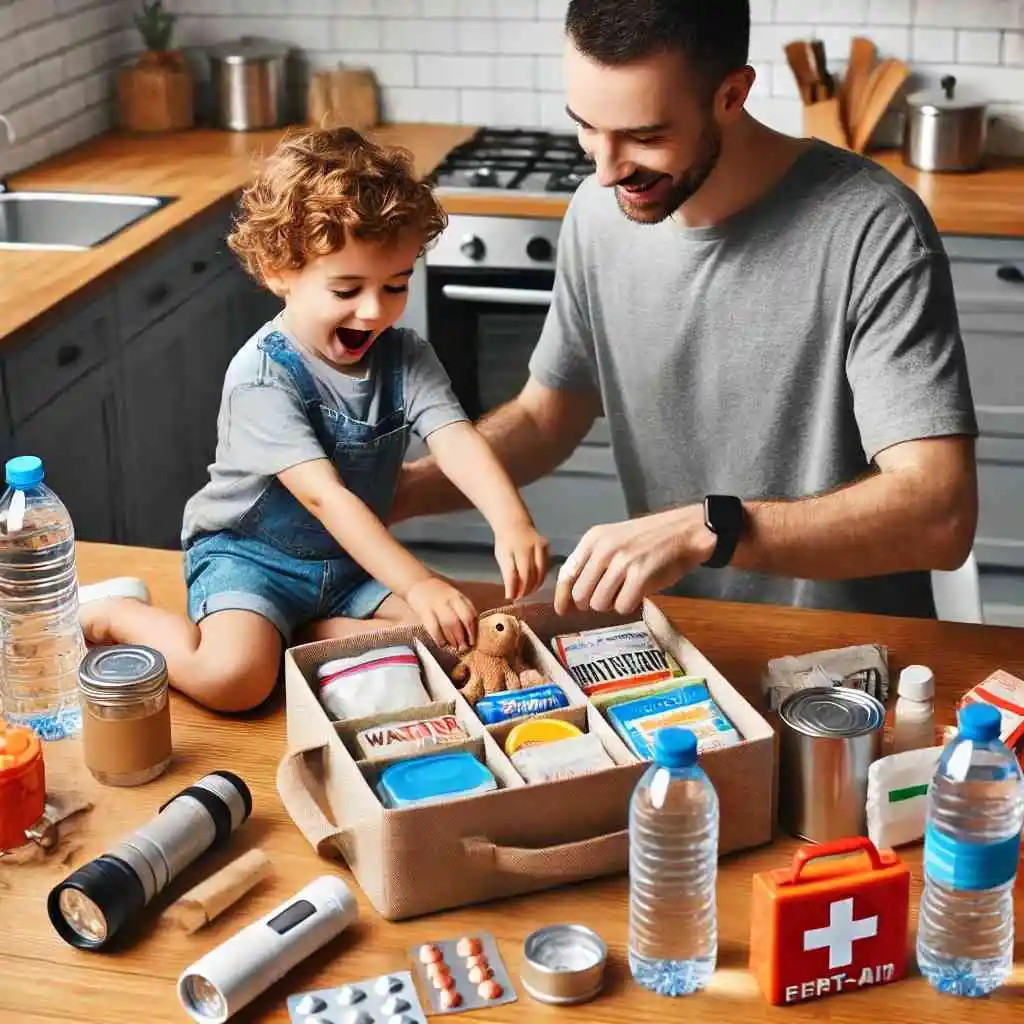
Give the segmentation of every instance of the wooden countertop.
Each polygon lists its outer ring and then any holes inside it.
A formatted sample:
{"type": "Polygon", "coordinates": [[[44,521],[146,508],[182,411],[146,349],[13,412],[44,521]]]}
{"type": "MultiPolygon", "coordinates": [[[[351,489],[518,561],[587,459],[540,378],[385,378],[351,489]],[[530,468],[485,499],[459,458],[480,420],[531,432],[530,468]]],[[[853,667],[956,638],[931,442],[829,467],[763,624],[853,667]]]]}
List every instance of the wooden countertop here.
{"type": "MultiPolygon", "coordinates": [[[[109,133],[9,179],[13,189],[57,189],[152,194],[176,197],[175,201],[94,250],[79,253],[0,249],[0,346],[49,310],[101,279],[119,265],[219,202],[234,195],[250,180],[255,163],[281,138],[281,130],[243,134],[201,128],[187,132],[150,136],[109,133]]],[[[896,153],[886,152],[875,157],[923,196],[943,233],[1024,237],[1024,163],[994,162],[992,168],[976,175],[924,175],[905,167],[896,153]]],[[[395,124],[382,126],[370,133],[380,141],[405,146],[415,154],[417,169],[422,175],[431,172],[449,151],[477,130],[472,126],[395,124]]],[[[561,218],[569,200],[565,196],[545,198],[467,195],[443,198],[448,212],[561,218]]]]}
{"type": "MultiPolygon", "coordinates": [[[[46,766],[51,786],[87,792],[95,807],[47,860],[36,864],[0,864],[0,1019],[130,1024],[142,1018],[153,1023],[184,1020],[175,995],[175,981],[184,968],[322,873],[338,873],[352,885],[351,874],[340,864],[318,859],[283,811],[275,789],[275,768],[286,742],[282,707],[241,719],[219,718],[176,696],[173,702],[175,762],[167,775],[146,786],[123,790],[100,787],[84,770],[77,741],[46,745],[46,766]],[[275,876],[194,936],[181,936],[152,914],[134,946],[113,955],[74,950],[57,937],[46,917],[45,897],[54,884],[155,813],[162,801],[208,772],[222,768],[238,772],[254,790],[254,815],[221,852],[172,886],[174,896],[231,858],[258,844],[274,862],[275,876]]],[[[936,995],[912,968],[909,980],[782,1010],[767,1005],[747,969],[751,873],[788,864],[797,843],[780,838],[772,846],[723,859],[718,889],[720,964],[707,993],[674,1001],[652,996],[631,981],[626,963],[627,885],[623,875],[394,924],[380,919],[356,887],[360,921],[274,986],[235,1020],[287,1022],[286,998],[290,993],[356,981],[407,967],[405,950],[426,939],[486,931],[494,933],[518,990],[518,1002],[470,1015],[474,1022],[584,1020],[592,1024],[631,1024],[644,1019],[703,1022],[830,1021],[842,1024],[880,1020],[903,1024],[955,1019],[961,1024],[1007,1024],[1018,1019],[1024,993],[1024,929],[1017,929],[1016,970],[1010,984],[986,1001],[957,1000],[936,995]],[[605,992],[584,1007],[559,1009],[533,1002],[518,983],[523,939],[537,926],[570,920],[588,925],[607,941],[610,953],[605,992]]],[[[961,691],[999,666],[1024,674],[1024,650],[1017,630],[668,598],[659,602],[671,619],[751,700],[759,701],[758,672],[769,657],[852,643],[887,643],[894,670],[914,661],[932,665],[937,677],[939,716],[951,722],[952,704],[961,691]]],[[[181,611],[185,603],[179,554],[82,544],[78,565],[83,582],[129,573],[145,577],[158,604],[181,611]]],[[[920,849],[901,851],[915,873],[908,950],[912,950],[920,883],[920,849]]],[[[1024,887],[1017,887],[1017,921],[1024,911],[1024,887]]]]}

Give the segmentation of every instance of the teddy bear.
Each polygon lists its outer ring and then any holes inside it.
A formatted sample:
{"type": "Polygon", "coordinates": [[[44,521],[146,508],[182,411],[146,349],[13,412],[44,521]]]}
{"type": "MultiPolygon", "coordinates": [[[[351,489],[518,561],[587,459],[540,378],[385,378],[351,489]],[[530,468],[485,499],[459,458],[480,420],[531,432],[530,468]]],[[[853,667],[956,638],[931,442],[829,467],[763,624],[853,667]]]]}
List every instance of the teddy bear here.
{"type": "Polygon", "coordinates": [[[527,667],[521,652],[522,629],[518,618],[505,613],[491,613],[478,619],[477,641],[475,647],[461,656],[451,674],[453,681],[462,682],[461,693],[473,706],[484,695],[506,690],[516,690],[544,683],[544,677],[537,670],[527,667]]]}

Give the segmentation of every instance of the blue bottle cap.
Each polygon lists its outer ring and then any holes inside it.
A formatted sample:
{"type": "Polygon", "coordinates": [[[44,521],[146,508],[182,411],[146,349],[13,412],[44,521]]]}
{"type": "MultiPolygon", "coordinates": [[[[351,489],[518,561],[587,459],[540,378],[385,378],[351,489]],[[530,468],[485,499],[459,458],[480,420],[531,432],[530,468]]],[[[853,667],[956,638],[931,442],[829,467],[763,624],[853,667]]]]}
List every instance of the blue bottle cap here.
{"type": "Polygon", "coordinates": [[[698,748],[696,736],[691,730],[679,727],[665,727],[654,731],[654,762],[659,766],[669,768],[684,768],[696,764],[698,748]]]}
{"type": "Polygon", "coordinates": [[[961,737],[976,741],[987,742],[998,738],[1001,726],[1001,717],[999,711],[991,705],[980,703],[970,703],[959,712],[959,733],[961,737]]]}
{"type": "Polygon", "coordinates": [[[41,459],[35,456],[18,456],[7,461],[5,468],[5,475],[6,483],[13,487],[22,488],[35,486],[42,482],[45,476],[41,459]]]}

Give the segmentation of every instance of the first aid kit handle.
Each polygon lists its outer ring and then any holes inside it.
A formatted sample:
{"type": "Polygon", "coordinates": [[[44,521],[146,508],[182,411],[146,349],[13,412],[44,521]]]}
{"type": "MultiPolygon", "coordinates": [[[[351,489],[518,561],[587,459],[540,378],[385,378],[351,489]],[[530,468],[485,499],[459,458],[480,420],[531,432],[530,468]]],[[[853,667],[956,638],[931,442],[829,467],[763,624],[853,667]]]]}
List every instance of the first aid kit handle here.
{"type": "Polygon", "coordinates": [[[873,870],[881,870],[883,866],[877,847],[868,838],[859,836],[836,840],[815,846],[803,846],[794,855],[792,875],[790,883],[795,884],[799,881],[801,873],[808,862],[818,858],[858,852],[867,853],[873,870]]]}
{"type": "Polygon", "coordinates": [[[310,791],[303,766],[306,756],[326,750],[326,743],[317,743],[307,747],[288,752],[279,763],[276,778],[277,788],[285,809],[303,834],[320,855],[337,852],[336,841],[345,831],[328,820],[310,791]]]}
{"type": "Polygon", "coordinates": [[[531,848],[513,847],[496,844],[484,837],[469,837],[462,840],[464,851],[471,860],[505,874],[550,879],[580,880],[623,869],[628,863],[628,829],[549,847],[531,848]]]}

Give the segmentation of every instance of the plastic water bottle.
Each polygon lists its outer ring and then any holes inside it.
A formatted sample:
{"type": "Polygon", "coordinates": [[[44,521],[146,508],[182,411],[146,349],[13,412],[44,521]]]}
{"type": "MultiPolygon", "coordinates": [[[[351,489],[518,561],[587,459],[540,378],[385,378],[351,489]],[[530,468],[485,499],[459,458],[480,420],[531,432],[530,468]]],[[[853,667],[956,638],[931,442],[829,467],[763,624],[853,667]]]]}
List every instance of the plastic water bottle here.
{"type": "Polygon", "coordinates": [[[996,707],[971,703],[959,713],[959,733],[942,754],[930,789],[924,851],[925,884],[920,906],[916,956],[922,973],[938,991],[972,997],[990,994],[1006,980],[1012,968],[1014,940],[1014,903],[1012,891],[1017,868],[1024,820],[1024,784],[1016,758],[999,739],[1000,715],[996,707]]]}
{"type": "Polygon", "coordinates": [[[638,782],[630,804],[629,915],[629,965],[635,980],[658,994],[676,996],[690,994],[706,986],[717,964],[716,884],[719,830],[719,802],[714,788],[697,761],[697,739],[690,730],[667,726],[654,733],[654,763],[638,782]]]}
{"type": "Polygon", "coordinates": [[[4,716],[9,722],[30,726],[44,739],[59,739],[79,734],[82,726],[76,673],[86,648],[78,617],[78,601],[74,530],[69,513],[56,494],[45,485],[42,461],[31,455],[10,459],[5,466],[7,488],[0,499],[0,693],[4,716]]]}

